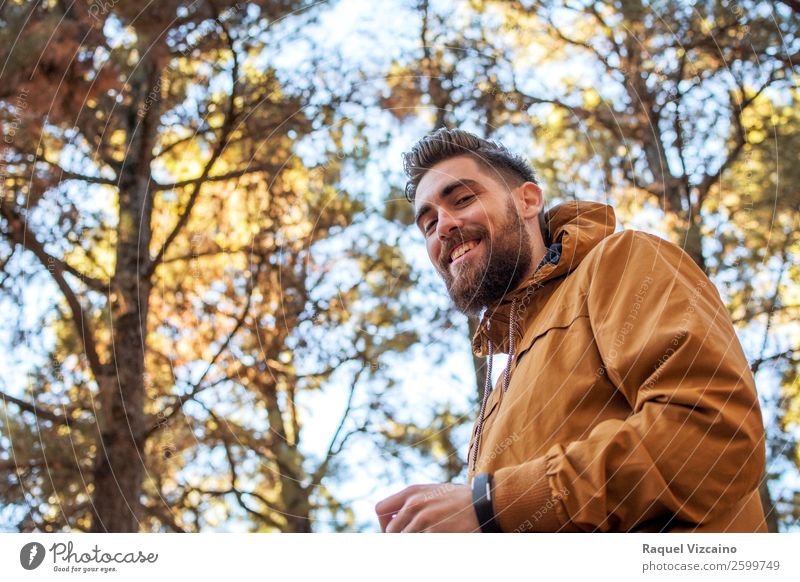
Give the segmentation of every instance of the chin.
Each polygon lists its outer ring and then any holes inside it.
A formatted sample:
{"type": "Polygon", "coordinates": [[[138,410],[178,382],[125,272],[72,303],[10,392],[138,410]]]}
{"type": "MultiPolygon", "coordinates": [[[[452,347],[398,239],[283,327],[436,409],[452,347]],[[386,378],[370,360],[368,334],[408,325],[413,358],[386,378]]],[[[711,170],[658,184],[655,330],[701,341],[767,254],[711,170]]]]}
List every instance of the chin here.
{"type": "Polygon", "coordinates": [[[485,305],[485,301],[482,300],[482,290],[479,285],[483,282],[483,276],[477,277],[477,283],[473,281],[465,283],[463,279],[469,276],[469,273],[461,273],[451,280],[447,287],[448,293],[456,308],[467,315],[478,315],[485,305]]]}

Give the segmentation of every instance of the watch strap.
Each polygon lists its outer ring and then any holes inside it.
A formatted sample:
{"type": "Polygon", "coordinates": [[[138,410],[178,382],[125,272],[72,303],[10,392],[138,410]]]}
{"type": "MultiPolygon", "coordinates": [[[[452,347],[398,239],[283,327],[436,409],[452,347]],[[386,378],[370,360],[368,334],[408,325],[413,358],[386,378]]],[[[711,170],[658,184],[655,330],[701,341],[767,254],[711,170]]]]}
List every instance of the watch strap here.
{"type": "Polygon", "coordinates": [[[492,494],[492,475],[488,473],[482,473],[474,476],[472,483],[472,493],[473,505],[482,533],[502,533],[495,518],[492,494]]]}

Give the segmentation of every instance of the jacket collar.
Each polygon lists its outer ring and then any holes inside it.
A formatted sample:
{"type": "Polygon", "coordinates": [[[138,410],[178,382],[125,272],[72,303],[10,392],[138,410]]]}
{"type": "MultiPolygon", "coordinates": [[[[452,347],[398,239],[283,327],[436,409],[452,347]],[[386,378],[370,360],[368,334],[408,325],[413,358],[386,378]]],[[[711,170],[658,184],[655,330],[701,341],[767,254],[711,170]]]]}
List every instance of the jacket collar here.
{"type": "MultiPolygon", "coordinates": [[[[575,269],[587,254],[602,240],[614,232],[616,223],[613,209],[609,205],[585,201],[569,201],[556,206],[544,215],[551,234],[551,244],[536,271],[512,291],[508,293],[497,303],[490,306],[485,310],[478,328],[472,340],[473,353],[477,356],[486,356],[488,352],[488,341],[492,340],[494,353],[508,353],[511,308],[514,300],[521,302],[530,287],[532,293],[546,283],[566,275],[575,269]]],[[[521,339],[525,327],[517,325],[515,329],[517,342],[521,339]]]]}

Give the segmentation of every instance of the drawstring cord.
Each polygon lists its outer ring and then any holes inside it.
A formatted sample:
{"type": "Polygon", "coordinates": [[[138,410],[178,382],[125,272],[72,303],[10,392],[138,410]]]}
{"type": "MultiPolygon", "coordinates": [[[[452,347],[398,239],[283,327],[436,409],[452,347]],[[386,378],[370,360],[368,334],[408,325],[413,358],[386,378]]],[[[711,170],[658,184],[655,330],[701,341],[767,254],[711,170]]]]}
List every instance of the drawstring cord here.
{"type": "Polygon", "coordinates": [[[511,366],[515,357],[516,339],[517,310],[518,302],[518,298],[515,298],[512,302],[509,321],[509,351],[504,374],[504,378],[503,393],[507,392],[510,380],[511,366]]]}
{"type": "Polygon", "coordinates": [[[482,401],[476,432],[472,453],[471,470],[474,472],[477,458],[477,451],[480,440],[481,432],[484,419],[485,409],[491,385],[492,358],[493,356],[493,342],[488,339],[487,368],[482,401]]]}
{"type": "MultiPolygon", "coordinates": [[[[472,453],[472,469],[474,472],[476,465],[478,451],[488,397],[492,387],[491,380],[493,352],[493,341],[488,339],[487,366],[483,395],[472,453]]],[[[516,297],[512,302],[509,324],[509,352],[504,372],[503,387],[503,393],[507,392],[510,381],[511,366],[515,356],[515,347],[516,342],[515,335],[517,320],[517,310],[518,300],[516,297]]]]}

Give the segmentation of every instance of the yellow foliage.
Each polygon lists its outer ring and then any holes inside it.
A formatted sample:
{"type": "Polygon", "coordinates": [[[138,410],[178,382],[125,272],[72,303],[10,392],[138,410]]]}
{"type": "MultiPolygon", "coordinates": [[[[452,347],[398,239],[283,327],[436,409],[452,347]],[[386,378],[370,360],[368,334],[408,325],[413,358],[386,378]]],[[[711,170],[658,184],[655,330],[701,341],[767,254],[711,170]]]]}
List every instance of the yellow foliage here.
{"type": "Polygon", "coordinates": [[[592,89],[586,89],[583,94],[583,100],[584,106],[588,109],[595,109],[602,101],[601,97],[596,90],[592,89]]]}

